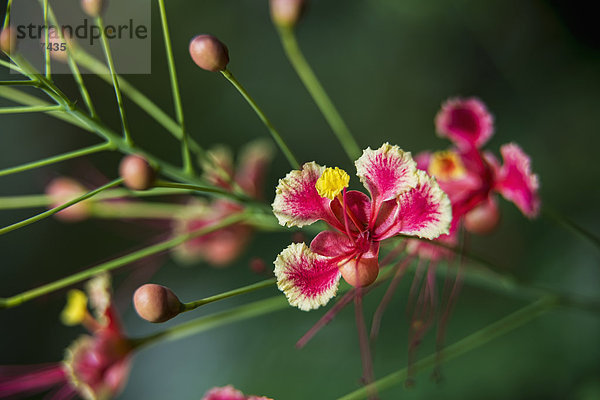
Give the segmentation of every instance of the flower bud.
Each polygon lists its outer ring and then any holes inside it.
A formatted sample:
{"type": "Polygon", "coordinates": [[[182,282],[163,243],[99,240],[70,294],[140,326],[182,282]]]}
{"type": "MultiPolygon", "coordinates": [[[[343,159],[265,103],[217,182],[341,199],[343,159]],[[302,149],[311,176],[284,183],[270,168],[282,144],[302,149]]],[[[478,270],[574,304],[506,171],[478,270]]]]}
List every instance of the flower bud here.
{"type": "Polygon", "coordinates": [[[101,15],[106,7],[108,1],[104,0],[81,0],[81,5],[84,12],[91,17],[95,18],[101,15]]]}
{"type": "Polygon", "coordinates": [[[211,35],[198,35],[191,40],[189,47],[190,54],[193,60],[199,67],[212,72],[221,71],[225,70],[229,61],[229,56],[227,47],[215,37],[211,35]]]}
{"type": "MultiPolygon", "coordinates": [[[[51,181],[46,187],[46,195],[50,197],[51,201],[50,208],[54,208],[62,205],[88,192],[80,183],[72,179],[64,177],[58,177],[51,181]]],[[[86,200],[75,204],[55,214],[56,217],[66,222],[79,222],[89,217],[91,200],[86,200]]]]}
{"type": "Polygon", "coordinates": [[[304,0],[270,0],[270,7],[272,20],[275,24],[281,27],[291,28],[294,27],[301,17],[305,9],[306,1],[304,0]]]}
{"type": "Polygon", "coordinates": [[[123,179],[126,186],[133,190],[145,190],[151,187],[155,180],[155,171],[146,160],[145,158],[135,155],[129,155],[124,157],[120,164],[119,171],[120,175],[123,179]]]}
{"type": "Polygon", "coordinates": [[[500,213],[497,204],[493,201],[487,201],[474,208],[465,215],[465,228],[472,233],[481,234],[486,234],[492,232],[498,225],[500,218],[500,213]]]}
{"type": "Polygon", "coordinates": [[[176,316],[181,312],[182,304],[175,294],[169,288],[155,284],[145,284],[136,290],[133,300],[136,311],[141,318],[153,323],[159,323],[164,322],[176,316]]]}
{"type": "Polygon", "coordinates": [[[16,36],[14,28],[8,27],[0,31],[0,49],[7,54],[15,53],[16,49],[16,40],[17,36],[16,36]]]}
{"type": "MultiPolygon", "coordinates": [[[[62,31],[62,40],[60,31],[52,27],[48,31],[48,44],[52,46],[52,51],[50,51],[50,56],[54,59],[61,62],[65,63],[68,61],[68,57],[67,48],[71,50],[73,46],[73,42],[67,31],[62,31]]],[[[43,44],[45,40],[44,34],[40,39],[43,44]]]]}
{"type": "Polygon", "coordinates": [[[347,283],[355,287],[365,287],[371,285],[376,279],[379,272],[378,258],[370,258],[362,257],[358,263],[356,259],[352,259],[340,267],[340,272],[347,283]]]}

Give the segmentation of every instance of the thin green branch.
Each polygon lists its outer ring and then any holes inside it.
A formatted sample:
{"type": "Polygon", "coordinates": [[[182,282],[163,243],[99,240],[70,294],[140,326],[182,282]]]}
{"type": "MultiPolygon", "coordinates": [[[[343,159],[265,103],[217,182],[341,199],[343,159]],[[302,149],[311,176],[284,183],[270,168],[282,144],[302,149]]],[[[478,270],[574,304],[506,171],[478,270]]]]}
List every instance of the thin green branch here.
{"type": "Polygon", "coordinates": [[[192,160],[190,155],[187,132],[185,128],[183,110],[176,71],[168,25],[164,0],[158,0],[162,24],[165,47],[168,63],[173,97],[178,124],[181,128],[182,138],[182,155],[185,171],[191,174],[194,172],[192,160]]]}
{"type": "Polygon", "coordinates": [[[298,44],[293,28],[285,27],[277,27],[283,47],[288,59],[305,86],[338,139],[349,158],[353,161],[358,158],[361,154],[360,148],[351,133],[338,111],[329,97],[305,58],[298,44]]]}
{"type": "Polygon", "coordinates": [[[48,0],[43,0],[43,10],[45,37],[44,47],[45,67],[45,73],[46,79],[51,80],[51,63],[50,50],[49,35],[48,12],[48,0]]]}
{"type": "MultiPolygon", "coordinates": [[[[66,41],[62,29],[57,29],[61,43],[66,43],[67,45],[66,51],[67,57],[67,62],[82,97],[92,117],[98,117],[94,106],[80,71],[71,53],[71,44],[66,41]]],[[[54,26],[59,27],[57,19],[51,7],[48,4],[48,15],[51,22],[54,26]]],[[[39,0],[42,1],[47,2],[47,0],[39,0]]]]}
{"type": "Polygon", "coordinates": [[[114,64],[108,40],[104,27],[102,17],[98,15],[96,22],[101,32],[101,39],[105,56],[110,72],[120,114],[122,123],[123,133],[126,143],[131,146],[133,142],[131,138],[128,124],[126,116],[121,92],[118,79],[116,73],[114,64]]]}
{"type": "Polygon", "coordinates": [[[572,220],[553,209],[545,205],[542,211],[543,215],[547,217],[552,220],[559,225],[570,231],[581,238],[587,241],[596,246],[596,248],[600,250],[600,238],[598,237],[588,230],[580,226],[572,220]]]}
{"type": "Polygon", "coordinates": [[[135,347],[145,347],[156,344],[163,341],[172,341],[177,340],[232,323],[271,313],[277,311],[289,308],[289,304],[283,295],[280,295],[242,305],[229,310],[198,318],[181,324],[149,336],[134,340],[135,347]]]}
{"type": "Polygon", "coordinates": [[[118,185],[122,183],[122,178],[119,178],[111,182],[72,200],[60,206],[56,207],[27,219],[0,229],[0,235],[2,235],[31,224],[51,216],[73,205],[88,199],[105,190],[118,185]]]}
{"type": "Polygon", "coordinates": [[[5,81],[0,81],[0,86],[38,86],[39,82],[31,80],[9,80],[5,81]]]}
{"type": "MultiPolygon", "coordinates": [[[[19,104],[30,106],[50,106],[51,104],[34,96],[13,88],[4,86],[0,86],[0,96],[19,104]]],[[[61,111],[54,111],[52,112],[48,112],[48,115],[62,120],[85,130],[92,131],[92,129],[86,124],[75,118],[71,115],[61,111]]]]}
{"type": "Polygon", "coordinates": [[[95,202],[90,210],[90,216],[97,218],[101,218],[134,219],[138,218],[145,219],[164,219],[173,220],[177,215],[186,210],[188,206],[180,204],[164,203],[132,201],[126,202],[95,202]]]}
{"type": "Polygon", "coordinates": [[[0,59],[0,66],[2,66],[6,68],[14,70],[14,71],[22,73],[22,69],[17,66],[16,65],[4,60],[0,59]]]}
{"type": "Polygon", "coordinates": [[[102,272],[109,271],[161,252],[168,250],[181,244],[190,239],[201,236],[243,221],[250,217],[244,213],[239,213],[224,219],[217,223],[210,225],[189,233],[179,235],[167,240],[136,251],[69,276],[28,291],[6,298],[0,299],[0,309],[15,307],[25,302],[41,296],[66,287],[85,280],[102,272]]]}
{"type": "Polygon", "coordinates": [[[48,106],[36,106],[16,107],[12,107],[0,108],[0,114],[13,114],[26,113],[43,112],[47,112],[60,111],[64,108],[60,105],[50,105],[48,106]]]}
{"type": "Polygon", "coordinates": [[[40,167],[49,165],[75,158],[99,152],[111,149],[112,148],[112,144],[108,142],[99,144],[59,155],[50,157],[32,162],[13,167],[0,170],[0,176],[4,176],[33,169],[40,167]]]}
{"type": "Polygon", "coordinates": [[[224,70],[220,73],[235,87],[255,112],[259,118],[267,128],[275,141],[288,160],[291,166],[295,169],[300,169],[300,165],[296,158],[273,125],[254,100],[240,83],[235,78],[229,70],[224,70]]]}
{"type": "MultiPolygon", "coordinates": [[[[525,307],[443,349],[442,357],[444,362],[448,361],[477,348],[524,325],[548,311],[554,308],[557,304],[556,299],[551,297],[545,297],[525,307]]],[[[339,398],[338,400],[351,400],[366,399],[372,390],[382,391],[399,384],[403,383],[408,377],[408,368],[404,368],[378,380],[371,384],[339,398]]],[[[434,367],[439,359],[439,355],[433,354],[416,362],[414,368],[418,373],[434,367]]]]}
{"type": "Polygon", "coordinates": [[[5,17],[3,24],[3,29],[5,29],[9,26],[10,22],[11,8],[12,4],[12,0],[8,0],[6,8],[6,12],[5,17]]]}
{"type": "Polygon", "coordinates": [[[223,196],[232,198],[240,201],[247,202],[251,202],[255,201],[245,196],[236,194],[224,189],[216,187],[203,185],[183,184],[185,183],[170,182],[161,180],[158,180],[154,183],[154,187],[164,188],[179,189],[195,191],[210,194],[219,194],[223,196]]]}
{"type": "Polygon", "coordinates": [[[229,291],[225,292],[198,300],[186,303],[183,303],[183,312],[190,311],[207,304],[217,301],[232,297],[239,295],[248,293],[265,288],[269,287],[274,286],[276,282],[276,278],[272,278],[259,282],[229,291]]]}

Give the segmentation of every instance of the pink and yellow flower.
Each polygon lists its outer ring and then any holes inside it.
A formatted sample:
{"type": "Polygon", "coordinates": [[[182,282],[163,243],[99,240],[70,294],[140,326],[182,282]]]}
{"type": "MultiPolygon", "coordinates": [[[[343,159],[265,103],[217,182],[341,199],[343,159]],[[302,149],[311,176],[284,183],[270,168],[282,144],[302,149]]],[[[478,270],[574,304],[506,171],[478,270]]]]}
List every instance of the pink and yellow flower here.
{"type": "Polygon", "coordinates": [[[100,275],[89,282],[87,286],[87,297],[82,291],[74,290],[69,292],[67,305],[61,315],[62,321],[68,325],[82,324],[90,331],[90,335],[83,335],[67,348],[64,362],[30,367],[0,367],[0,397],[12,396],[37,393],[55,388],[52,398],[60,400],[70,399],[77,395],[85,399],[98,400],[113,398],[122,390],[127,380],[134,348],[131,342],[123,333],[116,310],[111,300],[109,279],[107,275],[100,275]],[[91,315],[88,310],[88,300],[96,315],[91,315]]]}
{"type": "MultiPolygon", "coordinates": [[[[241,153],[237,171],[234,171],[232,156],[226,148],[220,147],[209,152],[212,161],[204,166],[204,176],[207,181],[214,185],[233,192],[236,185],[250,198],[260,199],[267,167],[272,157],[272,148],[267,142],[258,141],[249,144],[241,153]]],[[[188,264],[203,260],[215,266],[224,266],[229,264],[241,254],[250,240],[253,231],[251,227],[245,224],[239,223],[187,241],[175,249],[175,255],[178,260],[188,264]]],[[[243,211],[244,207],[238,203],[221,198],[210,201],[194,199],[183,213],[175,219],[175,232],[179,233],[192,232],[207,226],[213,225],[226,218],[243,211]]]]}
{"type": "Polygon", "coordinates": [[[339,281],[342,276],[351,286],[362,287],[370,285],[377,277],[379,270],[378,258],[380,242],[399,234],[430,239],[448,233],[452,217],[450,202],[434,178],[419,169],[409,153],[387,143],[376,150],[366,149],[356,163],[357,175],[371,196],[358,191],[347,191],[350,176],[340,168],[327,168],[312,162],[304,164],[301,170],[292,171],[279,181],[273,206],[273,210],[281,225],[301,227],[320,220],[325,222],[333,229],[319,233],[308,246],[303,243],[293,243],[280,253],[274,263],[278,286],[286,295],[290,304],[304,310],[310,310],[326,304],[336,294],[339,281]]]}
{"type": "Polygon", "coordinates": [[[527,218],[535,218],[539,213],[541,203],[538,195],[539,179],[532,171],[530,158],[517,144],[511,143],[501,146],[500,150],[503,160],[502,165],[491,152],[481,150],[493,134],[493,118],[481,101],[474,98],[465,99],[455,98],[444,103],[436,119],[436,126],[439,134],[450,139],[455,147],[448,150],[431,153],[423,153],[417,156],[418,167],[436,177],[441,187],[448,195],[451,200],[454,218],[453,229],[464,220],[467,229],[476,233],[484,233],[492,229],[498,221],[499,215],[495,194],[499,194],[516,205],[527,218]]]}

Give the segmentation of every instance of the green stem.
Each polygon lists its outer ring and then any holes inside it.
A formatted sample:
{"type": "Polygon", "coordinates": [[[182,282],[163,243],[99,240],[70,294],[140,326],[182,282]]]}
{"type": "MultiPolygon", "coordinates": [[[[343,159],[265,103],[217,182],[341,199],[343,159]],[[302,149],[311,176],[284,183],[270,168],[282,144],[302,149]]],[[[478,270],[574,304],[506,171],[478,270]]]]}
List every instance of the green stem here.
{"type": "Polygon", "coordinates": [[[185,205],[166,203],[144,202],[95,202],[89,213],[96,218],[108,218],[131,219],[167,219],[171,220],[188,207],[185,205]]]}
{"type": "Polygon", "coordinates": [[[126,116],[121,92],[115,69],[114,63],[110,49],[109,43],[104,28],[102,17],[98,15],[96,22],[101,32],[101,39],[105,56],[110,72],[120,114],[122,123],[123,133],[126,143],[131,146],[133,142],[130,135],[129,128],[126,116]]]}
{"type": "Polygon", "coordinates": [[[44,166],[49,165],[71,159],[107,150],[112,149],[112,144],[107,142],[81,149],[55,156],[13,167],[0,170],[0,176],[3,176],[25,171],[44,166]]]}
{"type": "Polygon", "coordinates": [[[360,149],[350,131],[305,58],[298,44],[293,28],[285,27],[277,27],[283,47],[288,59],[330,126],[332,130],[340,142],[349,158],[353,161],[361,155],[360,149]]]}
{"type": "Polygon", "coordinates": [[[0,59],[0,66],[2,66],[6,68],[11,69],[18,72],[22,73],[22,72],[21,68],[20,68],[14,64],[11,63],[0,59]]]}
{"type": "Polygon", "coordinates": [[[194,335],[205,331],[232,323],[271,313],[272,312],[289,308],[289,304],[283,295],[279,295],[269,298],[253,302],[225,311],[192,320],[143,338],[133,340],[134,346],[138,348],[150,346],[162,341],[173,341],[194,335]]]}
{"type": "MultiPolygon", "coordinates": [[[[30,106],[50,106],[51,104],[45,101],[16,89],[4,86],[0,86],[0,96],[17,103],[30,106]]],[[[48,112],[48,115],[60,119],[85,130],[92,131],[92,129],[86,124],[75,118],[71,115],[60,111],[55,111],[53,112],[48,112]]]]}
{"type": "Polygon", "coordinates": [[[6,81],[0,81],[0,86],[38,86],[39,82],[31,80],[10,80],[6,81]]]}
{"type": "Polygon", "coordinates": [[[179,88],[176,71],[168,25],[164,0],[158,0],[166,52],[168,63],[173,97],[174,101],[177,120],[181,129],[182,137],[182,156],[184,163],[184,169],[189,173],[193,173],[193,166],[190,154],[188,140],[188,135],[185,128],[183,110],[179,88]]]}
{"type": "Polygon", "coordinates": [[[9,26],[10,22],[11,8],[12,4],[12,0],[8,0],[6,8],[6,12],[5,17],[3,24],[3,29],[5,29],[9,26]]]}
{"type": "MultiPolygon", "coordinates": [[[[546,297],[541,299],[474,333],[447,347],[442,350],[442,356],[444,361],[448,361],[477,348],[520,327],[538,317],[542,314],[554,308],[557,304],[556,298],[546,297]]],[[[408,368],[404,368],[378,380],[371,384],[339,398],[338,400],[353,400],[364,399],[368,397],[372,390],[382,391],[405,381],[408,376],[408,368]]],[[[439,355],[433,354],[416,362],[413,367],[418,373],[434,367],[439,359],[439,355]]]]}
{"type": "Polygon", "coordinates": [[[253,200],[245,196],[235,194],[227,190],[220,188],[208,186],[200,185],[187,184],[174,182],[170,182],[161,180],[157,180],[154,184],[154,187],[165,188],[179,189],[195,191],[204,193],[208,193],[219,194],[223,196],[232,198],[240,201],[247,202],[253,202],[253,200]]]}
{"type": "Polygon", "coordinates": [[[564,216],[560,213],[547,206],[545,206],[542,211],[543,215],[551,219],[555,222],[568,230],[572,232],[581,238],[588,241],[592,244],[596,246],[597,249],[600,249],[600,238],[599,238],[591,232],[584,228],[580,226],[570,219],[564,216]]]}
{"type": "Polygon", "coordinates": [[[224,77],[235,87],[255,112],[259,118],[267,128],[275,141],[288,160],[291,166],[295,169],[300,169],[300,165],[291,151],[278,132],[270,121],[254,100],[240,83],[235,78],[229,70],[220,71],[224,77]]]}
{"type": "Polygon", "coordinates": [[[47,106],[38,106],[16,107],[12,107],[0,108],[0,114],[9,114],[26,113],[43,112],[47,112],[60,111],[64,108],[60,105],[49,105],[47,106]]]}
{"type": "Polygon", "coordinates": [[[118,185],[122,183],[122,179],[119,178],[94,190],[76,198],[60,206],[56,207],[27,219],[0,229],[0,235],[2,235],[31,224],[51,216],[73,205],[83,201],[105,190],[118,185]]]}
{"type": "Polygon", "coordinates": [[[0,299],[0,309],[15,307],[25,302],[49,293],[66,287],[85,280],[102,272],[109,271],[131,263],[152,255],[168,250],[181,244],[190,239],[201,236],[243,221],[249,217],[244,213],[240,213],[223,219],[219,222],[185,234],[179,235],[165,241],[155,244],[93,267],[86,270],[44,285],[7,298],[0,299]]]}
{"type": "Polygon", "coordinates": [[[51,63],[49,41],[48,8],[48,0],[43,0],[43,6],[45,38],[44,46],[45,68],[45,73],[46,79],[51,80],[51,63]]]}
{"type": "MultiPolygon", "coordinates": [[[[67,48],[66,52],[67,56],[67,62],[82,97],[92,117],[97,117],[97,114],[90,96],[78,66],[76,62],[75,62],[71,53],[71,45],[66,41],[61,29],[58,29],[59,37],[62,43],[67,43],[67,48]]],[[[51,7],[48,5],[48,15],[51,22],[54,26],[60,26],[54,13],[51,7]]],[[[47,4],[47,0],[39,0],[43,1],[47,4]]]]}
{"type": "Polygon", "coordinates": [[[207,304],[224,299],[251,292],[275,285],[276,281],[275,277],[253,284],[249,285],[223,293],[187,303],[183,303],[183,312],[190,311],[207,304]]]}

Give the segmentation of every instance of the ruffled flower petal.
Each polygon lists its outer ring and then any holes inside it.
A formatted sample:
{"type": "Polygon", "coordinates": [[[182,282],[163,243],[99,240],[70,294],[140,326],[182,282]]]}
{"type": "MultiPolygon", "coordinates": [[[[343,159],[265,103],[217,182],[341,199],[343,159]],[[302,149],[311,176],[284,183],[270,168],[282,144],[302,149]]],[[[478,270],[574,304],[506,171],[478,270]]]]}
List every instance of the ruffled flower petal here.
{"type": "Polygon", "coordinates": [[[452,210],[450,200],[446,194],[439,186],[436,180],[420,170],[417,172],[418,178],[418,183],[416,187],[398,197],[396,206],[391,206],[387,202],[387,207],[383,207],[377,222],[375,233],[377,240],[383,240],[400,233],[407,235],[420,237],[428,239],[434,239],[441,235],[449,232],[452,216],[452,210]]]}
{"type": "Polygon", "coordinates": [[[483,102],[476,98],[453,98],[445,102],[435,118],[435,123],[438,134],[451,140],[460,148],[474,147],[479,148],[485,144],[493,134],[493,117],[489,112],[483,102]]]}
{"type": "Polygon", "coordinates": [[[228,190],[232,189],[231,182],[233,178],[234,171],[233,156],[230,149],[223,145],[217,145],[209,150],[206,155],[208,156],[201,163],[204,179],[210,183],[228,190]]]}
{"type": "Polygon", "coordinates": [[[310,245],[310,250],[315,253],[327,257],[335,257],[348,255],[354,252],[354,247],[352,241],[345,235],[337,232],[327,231],[323,231],[314,238],[310,245]]]}
{"type": "Polygon", "coordinates": [[[223,387],[216,387],[209,390],[202,398],[202,400],[246,400],[246,396],[240,391],[236,389],[231,385],[223,387]]]}
{"type": "Polygon", "coordinates": [[[539,212],[541,204],[538,194],[539,182],[538,176],[531,171],[531,162],[529,157],[517,144],[511,143],[502,146],[500,150],[504,161],[503,165],[499,168],[495,189],[504,197],[508,200],[513,202],[527,217],[532,218],[536,217],[539,212]]]}
{"type": "Polygon", "coordinates": [[[326,168],[313,162],[303,164],[302,171],[294,170],[288,173],[285,178],[280,179],[276,191],[275,199],[272,205],[274,213],[281,225],[290,227],[295,226],[300,227],[311,224],[319,220],[324,220],[329,221],[333,219],[329,210],[329,206],[330,200],[319,195],[315,186],[317,181],[326,168]]]}
{"type": "Polygon", "coordinates": [[[398,147],[385,143],[379,149],[375,150],[368,148],[364,150],[362,155],[355,163],[357,170],[357,174],[365,187],[369,190],[374,204],[377,206],[383,202],[395,198],[401,194],[414,187],[417,183],[416,168],[416,164],[412,158],[410,152],[405,152],[398,147]]]}
{"type": "Polygon", "coordinates": [[[308,311],[326,305],[330,299],[335,296],[341,275],[338,266],[329,259],[313,252],[303,243],[296,243],[290,245],[280,253],[274,263],[276,267],[274,271],[279,289],[284,292],[290,304],[299,308],[304,311],[308,311]]]}

